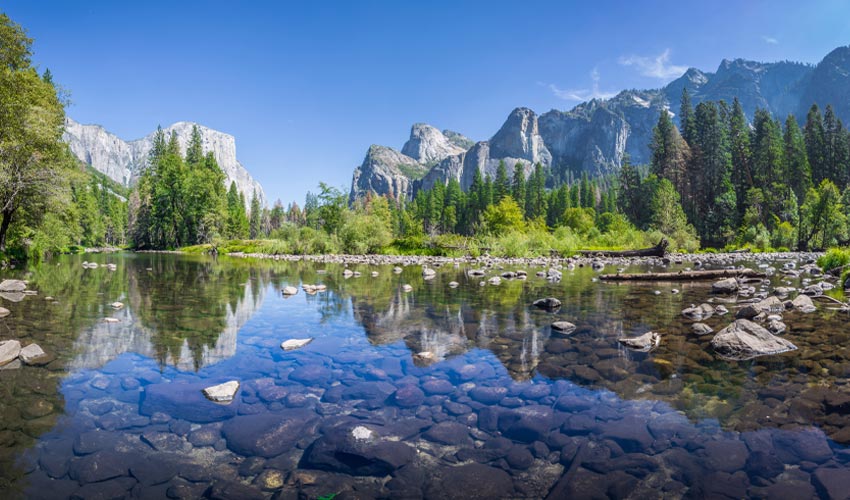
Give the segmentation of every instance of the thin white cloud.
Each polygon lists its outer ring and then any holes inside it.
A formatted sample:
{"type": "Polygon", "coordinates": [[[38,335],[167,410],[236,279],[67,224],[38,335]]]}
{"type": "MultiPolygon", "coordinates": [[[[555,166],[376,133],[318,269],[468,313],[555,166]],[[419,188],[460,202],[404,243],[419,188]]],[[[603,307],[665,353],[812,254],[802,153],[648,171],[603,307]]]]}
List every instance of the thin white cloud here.
{"type": "Polygon", "coordinates": [[[640,56],[634,55],[621,57],[618,62],[624,66],[633,66],[644,76],[665,80],[679,77],[687,70],[687,66],[674,65],[670,61],[670,49],[668,48],[657,56],[640,56]]]}
{"type": "Polygon", "coordinates": [[[593,99],[609,99],[617,94],[614,92],[606,92],[599,89],[600,76],[597,68],[593,68],[590,74],[592,82],[591,89],[562,89],[551,83],[547,84],[540,82],[537,83],[545,86],[558,98],[569,101],[587,101],[593,99]]]}
{"type": "Polygon", "coordinates": [[[777,38],[766,35],[762,35],[762,39],[765,43],[773,45],[777,45],[779,44],[779,40],[777,38]]]}

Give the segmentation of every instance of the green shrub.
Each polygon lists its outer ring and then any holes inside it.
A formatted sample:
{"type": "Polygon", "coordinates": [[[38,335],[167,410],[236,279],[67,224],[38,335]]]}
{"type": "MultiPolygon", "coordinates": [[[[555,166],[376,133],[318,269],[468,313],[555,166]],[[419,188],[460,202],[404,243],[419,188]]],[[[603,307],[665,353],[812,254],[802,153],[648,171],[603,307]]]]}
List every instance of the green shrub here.
{"type": "Polygon", "coordinates": [[[850,264],[850,249],[831,248],[822,256],[817,259],[817,265],[825,272],[850,264]]]}

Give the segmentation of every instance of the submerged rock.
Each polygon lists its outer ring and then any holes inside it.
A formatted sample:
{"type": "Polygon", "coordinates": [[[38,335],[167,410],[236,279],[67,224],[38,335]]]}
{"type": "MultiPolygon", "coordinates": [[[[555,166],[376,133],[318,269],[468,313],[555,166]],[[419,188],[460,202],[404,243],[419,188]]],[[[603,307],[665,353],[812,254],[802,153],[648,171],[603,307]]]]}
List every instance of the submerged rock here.
{"type": "Polygon", "coordinates": [[[282,289],[282,294],[285,296],[292,296],[297,294],[298,293],[298,289],[296,287],[292,286],[287,286],[282,289]]]}
{"type": "Polygon", "coordinates": [[[378,429],[361,424],[357,425],[344,424],[330,430],[306,449],[299,466],[304,469],[315,469],[343,473],[358,476],[385,476],[412,462],[417,454],[414,448],[402,442],[383,438],[378,429]]]}
{"type": "Polygon", "coordinates": [[[556,310],[560,308],[562,303],[559,299],[552,297],[547,298],[539,299],[533,302],[533,305],[536,307],[547,310],[552,311],[556,310]]]}
{"type": "Polygon", "coordinates": [[[0,366],[8,364],[17,359],[21,351],[21,344],[16,340],[0,341],[0,366]]]}
{"type": "Polygon", "coordinates": [[[715,308],[709,304],[705,303],[697,306],[692,305],[682,311],[682,315],[689,319],[693,320],[698,321],[711,317],[715,312],[715,308]]]}
{"type": "Polygon", "coordinates": [[[708,325],[704,323],[697,322],[692,324],[691,327],[692,333],[699,335],[705,335],[713,333],[713,329],[708,325]]]}
{"type": "Polygon", "coordinates": [[[234,380],[235,381],[230,381],[217,385],[205,388],[202,393],[209,399],[216,402],[231,402],[233,399],[240,386],[239,382],[234,380]]]}
{"type": "Polygon", "coordinates": [[[631,338],[619,338],[618,342],[630,349],[643,352],[647,352],[658,346],[660,342],[660,336],[658,333],[649,331],[640,336],[631,338]]]}
{"type": "Polygon", "coordinates": [[[298,349],[304,347],[310,343],[315,339],[311,338],[306,338],[304,339],[290,339],[285,341],[281,343],[281,348],[286,351],[298,349]]]}
{"type": "Polygon", "coordinates": [[[746,319],[739,319],[716,334],[710,343],[717,354],[724,358],[734,360],[745,360],[764,355],[777,354],[798,349],[795,345],[785,339],[775,336],[763,327],[746,319]]]}
{"type": "Polygon", "coordinates": [[[576,326],[572,323],[565,321],[557,321],[551,324],[551,328],[555,331],[564,334],[570,334],[576,330],[576,326]]]}
{"type": "Polygon", "coordinates": [[[278,413],[267,413],[239,416],[227,421],[222,428],[222,432],[227,442],[227,446],[231,451],[246,456],[257,456],[268,458],[277,456],[295,447],[296,443],[303,438],[311,436],[315,431],[319,419],[317,414],[312,411],[304,409],[293,409],[278,413]]]}
{"type": "Polygon", "coordinates": [[[198,383],[159,383],[146,386],[143,393],[140,411],[141,415],[150,416],[160,412],[173,418],[186,420],[190,422],[205,423],[220,421],[235,416],[239,408],[238,401],[230,405],[215,404],[204,397],[202,391],[206,388],[206,384],[198,383]]]}

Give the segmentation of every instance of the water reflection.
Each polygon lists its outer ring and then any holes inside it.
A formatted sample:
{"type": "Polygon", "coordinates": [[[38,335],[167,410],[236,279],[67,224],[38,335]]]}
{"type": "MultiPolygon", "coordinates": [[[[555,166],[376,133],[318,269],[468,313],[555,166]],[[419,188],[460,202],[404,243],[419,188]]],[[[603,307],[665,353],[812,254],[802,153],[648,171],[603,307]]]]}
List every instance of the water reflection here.
{"type": "MultiPolygon", "coordinates": [[[[613,285],[593,281],[597,273],[583,267],[567,273],[560,284],[532,277],[489,286],[460,267],[443,266],[433,280],[423,280],[417,265],[394,274],[389,267],[351,266],[362,276],[346,278],[341,265],[162,255],[94,256],[100,262],[116,262],[118,271],[82,269],[82,258],[66,258],[22,274],[40,294],[13,304],[13,315],[0,321],[0,337],[39,343],[56,358],[46,366],[0,371],[0,491],[50,497],[104,493],[181,497],[270,495],[281,488],[310,497],[355,490],[365,496],[452,497],[451,486],[477,480],[488,497],[601,496],[684,496],[768,496],[784,491],[812,497],[832,488],[834,471],[847,472],[850,413],[846,317],[823,306],[813,314],[787,313],[788,337],[800,350],[743,362],[720,361],[708,345],[711,335],[697,337],[679,311],[709,299],[708,287],[677,284],[613,285]],[[234,404],[223,407],[202,399],[200,388],[234,378],[243,384],[234,404]],[[624,350],[615,339],[651,330],[662,332],[661,347],[647,354],[624,350]],[[328,291],[283,298],[280,288],[323,283],[328,291]],[[529,307],[533,299],[557,296],[564,304],[555,314],[529,307]],[[306,349],[285,353],[278,347],[282,339],[316,337],[306,349]],[[346,440],[352,430],[384,439],[365,450],[346,440]],[[576,331],[564,336],[549,327],[555,319],[576,323],[576,331]],[[392,478],[388,482],[369,476],[375,470],[392,478]],[[126,304],[116,312],[109,305],[116,300],[126,304]]],[[[706,320],[715,331],[732,321],[729,315],[706,320]]]]}

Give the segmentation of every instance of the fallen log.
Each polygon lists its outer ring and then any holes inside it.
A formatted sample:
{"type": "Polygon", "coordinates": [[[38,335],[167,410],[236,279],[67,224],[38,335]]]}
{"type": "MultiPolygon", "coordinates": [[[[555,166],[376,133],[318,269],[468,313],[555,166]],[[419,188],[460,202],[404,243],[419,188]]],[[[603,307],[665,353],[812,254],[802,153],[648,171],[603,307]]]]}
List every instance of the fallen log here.
{"type": "Polygon", "coordinates": [[[765,273],[749,269],[740,269],[732,270],[720,269],[718,270],[704,270],[654,273],[612,274],[604,274],[599,277],[601,280],[620,281],[675,281],[706,280],[732,277],[763,278],[768,277],[765,273]]]}
{"type": "Polygon", "coordinates": [[[617,251],[591,250],[585,250],[579,251],[579,254],[588,257],[664,257],[669,243],[666,238],[662,238],[656,246],[645,249],[617,251]]]}

